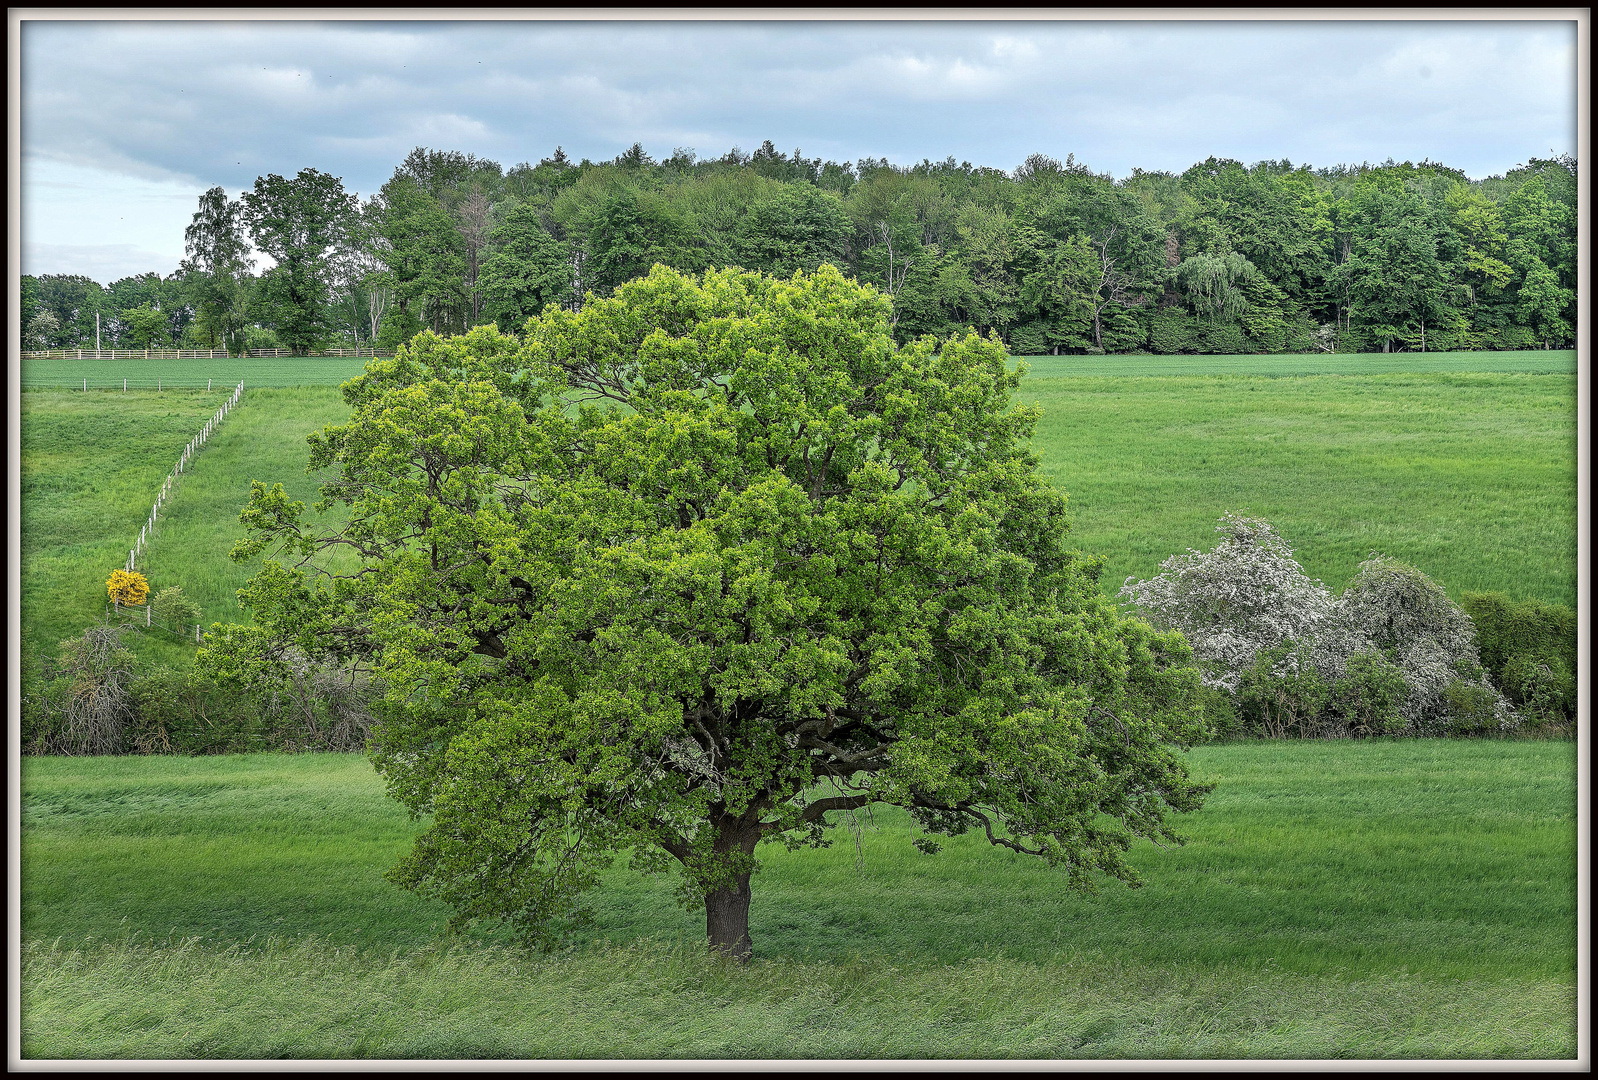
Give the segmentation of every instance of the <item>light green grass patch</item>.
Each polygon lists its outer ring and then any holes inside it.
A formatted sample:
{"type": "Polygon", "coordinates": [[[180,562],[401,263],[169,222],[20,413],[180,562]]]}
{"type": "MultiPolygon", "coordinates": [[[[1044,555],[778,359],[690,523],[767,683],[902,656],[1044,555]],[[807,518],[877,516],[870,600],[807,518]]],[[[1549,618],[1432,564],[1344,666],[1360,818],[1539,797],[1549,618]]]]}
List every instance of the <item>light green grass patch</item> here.
{"type": "Polygon", "coordinates": [[[1318,375],[1314,376],[1026,377],[1016,399],[1043,409],[1033,442],[1046,477],[1071,500],[1076,545],[1108,559],[1101,585],[1112,594],[1128,575],[1147,579],[1172,554],[1215,546],[1214,526],[1223,513],[1245,509],[1274,523],[1310,575],[1339,590],[1372,550],[1407,561],[1442,583],[1455,599],[1464,590],[1501,590],[1515,597],[1574,605],[1576,583],[1575,379],[1572,375],[1457,374],[1318,375]]]}
{"type": "Polygon", "coordinates": [[[215,390],[227,392],[242,379],[247,388],[322,385],[335,386],[361,373],[367,359],[325,357],[212,359],[200,358],[145,360],[23,359],[21,384],[24,390],[83,387],[86,379],[89,391],[121,388],[125,379],[130,390],[156,387],[159,380],[164,388],[180,387],[203,388],[210,379],[215,390]]]}
{"type": "MultiPolygon", "coordinates": [[[[1201,812],[1177,823],[1192,842],[1168,852],[1140,843],[1130,855],[1147,880],[1139,890],[1108,882],[1092,896],[1064,889],[1058,872],[970,835],[950,839],[936,857],[914,851],[910,820],[891,808],[860,815],[858,838],[844,825],[826,850],[762,848],[751,919],[756,956],[839,961],[853,955],[890,956],[917,963],[952,963],[979,956],[1041,963],[1062,956],[1107,963],[1241,966],[1320,975],[1375,975],[1405,970],[1441,978],[1566,978],[1574,971],[1574,747],[1569,742],[1415,741],[1233,743],[1196,748],[1190,755],[1197,775],[1221,782],[1201,812]]],[[[382,793],[381,780],[359,755],[262,755],[206,758],[25,759],[23,931],[29,940],[109,938],[130,930],[223,946],[274,933],[369,947],[414,947],[435,940],[448,910],[385,884],[380,875],[406,851],[419,826],[382,793]]],[[[596,924],[576,942],[698,941],[704,933],[703,914],[676,907],[669,882],[616,867],[592,898],[596,924]]],[[[503,938],[495,931],[469,935],[486,942],[503,938]]]]}
{"type": "Polygon", "coordinates": [[[1076,375],[1121,376],[1248,375],[1274,377],[1326,374],[1364,375],[1406,373],[1539,373],[1575,375],[1576,355],[1574,350],[1533,351],[1360,354],[1178,355],[1033,356],[1012,358],[1012,362],[1025,361],[1034,377],[1047,378],[1076,375]]]}
{"type": "MultiPolygon", "coordinates": [[[[193,391],[120,393],[41,391],[23,394],[23,511],[22,533],[23,637],[28,648],[52,655],[57,641],[76,634],[105,611],[105,578],[123,564],[162,482],[182,449],[226,396],[193,391]]],[[[336,387],[249,389],[179,480],[141,565],[154,591],[176,584],[200,606],[204,624],[241,620],[236,593],[256,568],[231,562],[229,552],[244,530],[237,517],[249,497],[250,481],[283,482],[292,497],[315,503],[318,478],[305,474],[309,460],[308,433],[349,416],[336,387]]],[[[186,664],[194,649],[154,631],[131,642],[141,660],[186,664]]]]}

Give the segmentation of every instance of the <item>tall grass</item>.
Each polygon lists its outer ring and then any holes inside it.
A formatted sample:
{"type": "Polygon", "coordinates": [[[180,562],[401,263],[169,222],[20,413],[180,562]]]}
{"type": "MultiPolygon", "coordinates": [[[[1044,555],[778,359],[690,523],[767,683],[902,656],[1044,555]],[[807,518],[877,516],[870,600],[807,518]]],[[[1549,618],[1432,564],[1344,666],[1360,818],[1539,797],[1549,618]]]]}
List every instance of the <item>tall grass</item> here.
{"type": "MultiPolygon", "coordinates": [[[[1130,856],[1148,883],[1138,890],[1111,883],[1087,897],[1061,888],[1059,876],[1036,860],[991,848],[977,836],[953,837],[936,857],[916,852],[906,816],[880,807],[824,850],[762,849],[751,923],[756,954],[840,962],[854,955],[880,955],[922,963],[952,963],[978,956],[1042,963],[1066,956],[1103,963],[1229,965],[1312,974],[1377,975],[1399,970],[1447,979],[1569,977],[1574,963],[1574,747],[1568,742],[1413,741],[1246,743],[1199,747],[1191,755],[1196,774],[1221,782],[1202,812],[1179,823],[1192,842],[1170,852],[1139,844],[1130,856]]],[[[31,758],[24,761],[24,931],[29,940],[110,938],[125,928],[223,946],[274,934],[371,947],[417,946],[436,939],[447,910],[382,883],[381,874],[406,851],[417,829],[359,755],[260,755],[201,758],[31,758]]],[[[596,922],[573,941],[700,940],[704,912],[685,912],[673,901],[669,882],[616,868],[593,898],[596,922]]],[[[473,940],[501,941],[499,931],[482,931],[473,940]]]]}
{"type": "Polygon", "coordinates": [[[369,764],[355,754],[191,759],[27,759],[23,765],[23,1039],[27,1056],[710,1057],[1246,1057],[1562,1057],[1575,1052],[1575,758],[1571,743],[1376,741],[1357,743],[1245,743],[1194,749],[1194,771],[1221,782],[1204,809],[1183,823],[1191,842],[1171,852],[1140,844],[1131,854],[1147,884],[1073,895],[1048,868],[964,836],[931,858],[913,851],[905,818],[879,812],[827,850],[762,850],[752,915],[756,961],[744,972],[703,959],[703,916],[676,908],[665,881],[614,868],[594,896],[598,924],[552,956],[525,955],[489,929],[442,936],[443,911],[381,881],[419,827],[384,797],[369,764]]]}
{"type": "Polygon", "coordinates": [[[276,939],[252,949],[208,949],[192,942],[107,944],[80,951],[29,943],[22,951],[22,1053],[25,1058],[575,1059],[726,1058],[770,1059],[1567,1058],[1575,1056],[1575,986],[1565,983],[1500,980],[1438,981],[1397,972],[1374,977],[1303,976],[1270,971],[974,959],[952,964],[905,965],[874,957],[835,963],[760,958],[743,969],[715,963],[696,948],[650,942],[536,958],[507,949],[444,945],[387,952],[276,939]]]}

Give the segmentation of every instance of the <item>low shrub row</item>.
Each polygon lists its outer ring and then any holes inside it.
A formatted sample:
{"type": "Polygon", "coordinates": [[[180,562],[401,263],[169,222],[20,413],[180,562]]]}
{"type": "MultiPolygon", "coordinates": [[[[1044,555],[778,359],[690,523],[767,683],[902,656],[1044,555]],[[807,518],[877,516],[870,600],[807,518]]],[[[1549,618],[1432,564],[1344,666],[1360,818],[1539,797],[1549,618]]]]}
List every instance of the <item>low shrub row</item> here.
{"type": "MultiPolygon", "coordinates": [[[[1183,631],[1204,671],[1205,714],[1218,737],[1355,737],[1375,735],[1472,736],[1499,734],[1562,736],[1574,731],[1577,652],[1575,611],[1561,605],[1513,600],[1501,593],[1466,593],[1455,606],[1439,585],[1411,566],[1374,555],[1338,597],[1304,575],[1284,540],[1263,520],[1228,514],[1218,528],[1224,538],[1213,551],[1172,556],[1154,579],[1127,582],[1120,592],[1156,625],[1183,631]]],[[[31,662],[23,671],[22,742],[24,752],[35,754],[171,753],[206,754],[258,751],[361,750],[371,723],[374,688],[359,675],[288,656],[273,666],[279,676],[266,684],[224,685],[203,672],[160,667],[139,672],[123,638],[138,628],[104,621],[61,643],[56,659],[31,662]]],[[[168,605],[185,601],[169,589],[168,605]]]]}
{"type": "Polygon", "coordinates": [[[196,669],[180,671],[165,666],[136,672],[133,654],[121,641],[134,627],[103,622],[90,627],[81,637],[63,641],[57,659],[29,663],[22,678],[22,748],[30,754],[166,753],[211,754],[263,751],[355,751],[363,749],[371,719],[372,687],[360,677],[324,666],[300,662],[286,665],[285,677],[277,684],[252,686],[223,685],[196,669]]]}
{"type": "Polygon", "coordinates": [[[1461,605],[1474,624],[1481,661],[1496,685],[1518,709],[1541,724],[1572,728],[1575,719],[1577,654],[1576,612],[1570,608],[1534,600],[1514,601],[1501,592],[1469,593],[1462,594],[1461,605]]]}
{"type": "Polygon", "coordinates": [[[1160,574],[1145,581],[1127,580],[1120,593],[1156,625],[1184,633],[1203,669],[1207,716],[1219,736],[1338,737],[1378,735],[1475,736],[1498,734],[1557,735],[1571,731],[1574,719],[1575,621],[1571,609],[1532,601],[1517,604],[1501,594],[1466,594],[1466,609],[1454,604],[1440,585],[1412,566],[1373,553],[1340,596],[1305,575],[1287,543],[1263,520],[1233,513],[1217,526],[1224,539],[1210,552],[1190,551],[1162,562],[1160,574]]]}

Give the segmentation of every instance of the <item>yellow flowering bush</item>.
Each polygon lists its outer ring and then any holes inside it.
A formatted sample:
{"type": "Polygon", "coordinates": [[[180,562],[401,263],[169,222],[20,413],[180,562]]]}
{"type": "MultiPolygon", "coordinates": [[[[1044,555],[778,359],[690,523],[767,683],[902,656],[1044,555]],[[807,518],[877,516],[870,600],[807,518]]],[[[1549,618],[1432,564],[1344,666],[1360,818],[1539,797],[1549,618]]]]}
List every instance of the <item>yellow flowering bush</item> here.
{"type": "Polygon", "coordinates": [[[136,605],[143,604],[149,593],[149,586],[146,578],[138,572],[130,572],[118,569],[112,572],[107,582],[108,594],[113,601],[121,604],[136,605]]]}

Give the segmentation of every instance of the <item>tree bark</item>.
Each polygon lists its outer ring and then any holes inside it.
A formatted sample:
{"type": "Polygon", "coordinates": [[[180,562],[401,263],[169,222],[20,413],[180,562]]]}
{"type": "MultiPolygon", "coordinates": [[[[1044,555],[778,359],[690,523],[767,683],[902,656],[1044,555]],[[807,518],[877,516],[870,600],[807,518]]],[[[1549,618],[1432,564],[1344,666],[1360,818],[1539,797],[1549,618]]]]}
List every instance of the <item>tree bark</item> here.
{"type": "MultiPolygon", "coordinates": [[[[744,962],[749,960],[752,950],[752,942],[749,931],[749,913],[752,894],[750,883],[752,866],[746,861],[748,868],[735,875],[725,887],[710,891],[705,898],[708,943],[711,951],[744,962]]],[[[723,818],[717,825],[717,836],[712,848],[717,856],[750,859],[760,836],[760,827],[757,815],[750,819],[723,818]]]]}
{"type": "Polygon", "coordinates": [[[749,913],[752,894],[749,874],[744,874],[737,878],[734,887],[714,891],[706,895],[707,934],[710,950],[745,963],[752,954],[752,943],[749,931],[749,913]]]}

